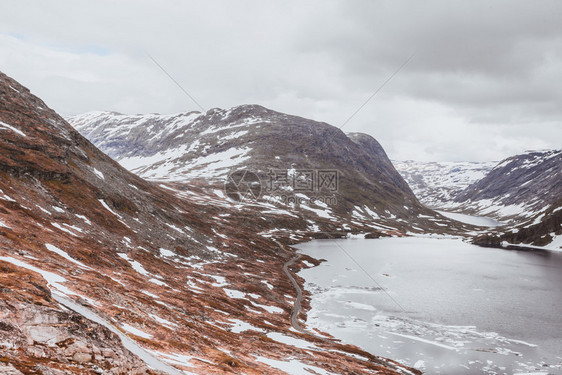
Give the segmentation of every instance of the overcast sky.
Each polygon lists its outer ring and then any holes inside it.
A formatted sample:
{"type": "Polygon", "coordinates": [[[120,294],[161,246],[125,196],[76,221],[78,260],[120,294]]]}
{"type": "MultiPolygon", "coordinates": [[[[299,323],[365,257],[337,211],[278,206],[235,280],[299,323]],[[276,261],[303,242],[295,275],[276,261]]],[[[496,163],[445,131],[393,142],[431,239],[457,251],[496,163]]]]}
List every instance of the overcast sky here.
{"type": "Polygon", "coordinates": [[[215,107],[226,108],[249,103],[341,126],[412,54],[413,58],[342,130],[367,132],[379,141],[393,160],[475,161],[496,160],[530,149],[562,148],[562,1],[377,1],[373,0],[317,1],[50,1],[1,0],[0,9],[0,69],[32,90],[63,116],[95,110],[110,110],[125,113],[173,113],[199,109],[146,55],[152,55],[206,110],[215,107]]]}

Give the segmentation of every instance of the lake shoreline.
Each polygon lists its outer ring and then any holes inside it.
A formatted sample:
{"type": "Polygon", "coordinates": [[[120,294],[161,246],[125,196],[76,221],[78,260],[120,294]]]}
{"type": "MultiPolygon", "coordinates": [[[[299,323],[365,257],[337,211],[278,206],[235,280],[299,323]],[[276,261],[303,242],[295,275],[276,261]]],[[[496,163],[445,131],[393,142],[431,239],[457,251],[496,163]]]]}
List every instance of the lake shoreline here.
{"type": "MultiPolygon", "coordinates": [[[[438,358],[449,356],[438,351],[463,353],[459,356],[463,361],[473,357],[480,361],[492,356],[498,367],[513,366],[513,371],[559,371],[554,373],[561,373],[562,358],[550,360],[550,367],[542,368],[537,366],[538,362],[533,363],[524,361],[538,356],[542,348],[534,349],[532,340],[528,342],[519,337],[515,339],[509,339],[501,335],[489,333],[473,324],[466,326],[445,325],[410,319],[417,316],[405,314],[404,318],[399,318],[402,314],[383,297],[381,304],[372,303],[370,295],[376,295],[375,289],[358,286],[345,288],[346,275],[361,274],[357,270],[349,271],[352,267],[350,263],[339,272],[331,256],[317,249],[312,252],[304,250],[312,242],[320,245],[319,249],[333,241],[337,241],[347,248],[350,253],[354,251],[349,244],[363,242],[361,238],[348,238],[356,241],[328,240],[316,240],[296,245],[298,252],[323,261],[320,265],[299,271],[298,275],[303,278],[306,291],[311,294],[311,307],[307,314],[307,326],[325,331],[347,342],[358,346],[374,355],[382,355],[413,367],[422,359],[425,367],[419,370],[427,371],[432,362],[422,355],[416,356],[414,347],[423,347],[438,358]],[[326,269],[335,280],[340,272],[344,277],[331,284],[322,284],[310,278],[310,274],[321,268],[326,269]],[[367,344],[355,341],[353,334],[354,330],[364,335],[370,328],[374,328],[369,334],[372,342],[367,344]],[[396,337],[395,341],[408,341],[410,347],[403,350],[393,347],[394,343],[388,338],[382,339],[378,336],[396,337]],[[462,338],[473,340],[476,346],[472,351],[462,345],[462,338]],[[506,356],[513,359],[519,365],[505,364],[506,356]],[[372,341],[384,346],[384,351],[373,347],[372,341]],[[345,311],[354,319],[345,319],[345,311]],[[400,330],[392,331],[400,325],[400,330]],[[513,353],[522,353],[520,357],[513,353]]],[[[382,238],[378,241],[366,241],[370,246],[387,241],[420,240],[442,245],[452,241],[467,250],[479,252],[486,258],[485,254],[502,257],[503,252],[481,253],[486,249],[465,242],[460,239],[443,236],[418,237],[409,236],[398,238],[382,238]],[[434,240],[443,240],[438,242],[430,242],[434,240]]],[[[505,254],[527,254],[531,256],[545,254],[557,254],[557,252],[539,249],[507,249],[500,246],[500,250],[509,250],[505,254]]],[[[381,269],[374,274],[383,284],[404,277],[398,272],[389,272],[389,278],[384,277],[381,269]]],[[[388,291],[396,298],[402,298],[391,286],[388,291]]],[[[475,294],[474,290],[465,287],[465,294],[475,294]]],[[[360,264],[366,267],[370,262],[360,259],[360,264]]],[[[462,373],[470,374],[474,369],[462,373]]]]}

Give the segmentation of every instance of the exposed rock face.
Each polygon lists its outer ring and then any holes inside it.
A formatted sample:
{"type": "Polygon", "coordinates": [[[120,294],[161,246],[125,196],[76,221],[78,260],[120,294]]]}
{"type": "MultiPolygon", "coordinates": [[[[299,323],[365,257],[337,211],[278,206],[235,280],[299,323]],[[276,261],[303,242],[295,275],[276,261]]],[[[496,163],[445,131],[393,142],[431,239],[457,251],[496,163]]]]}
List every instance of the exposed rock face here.
{"type": "MultiPolygon", "coordinates": [[[[69,299],[102,317],[110,325],[153,354],[161,363],[196,374],[244,373],[249,374],[284,374],[267,360],[283,361],[290,357],[299,366],[341,374],[375,373],[388,374],[407,371],[400,364],[326,338],[294,330],[290,318],[296,292],[282,266],[294,257],[294,250],[286,245],[311,237],[306,219],[287,212],[278,212],[273,205],[243,204],[222,199],[220,194],[197,185],[159,184],[148,182],[127,171],[95,147],[29,91],[7,76],[0,74],[0,365],[5,373],[41,374],[150,373],[139,359],[131,354],[112,332],[55,302],[62,297],[69,299]],[[305,348],[286,343],[295,338],[308,343],[305,348]]],[[[318,221],[327,228],[338,229],[331,220],[319,216],[318,221]]],[[[315,260],[304,257],[293,267],[304,267],[315,260]]],[[[309,308],[309,298],[305,295],[302,307],[309,308]]]]}
{"type": "Polygon", "coordinates": [[[0,351],[4,360],[8,359],[8,363],[0,370],[2,374],[26,374],[33,370],[37,373],[67,374],[72,373],[140,374],[151,373],[143,362],[123,347],[118,337],[107,329],[94,323],[71,311],[63,311],[53,299],[47,285],[43,279],[33,272],[24,271],[12,264],[0,261],[0,351]]]}
{"type": "Polygon", "coordinates": [[[186,184],[211,185],[221,186],[233,170],[247,169],[257,173],[262,184],[262,199],[303,219],[312,231],[340,231],[352,228],[368,232],[373,230],[418,231],[422,228],[437,231],[462,231],[462,225],[448,221],[422,206],[403,179],[396,171],[382,148],[374,138],[364,134],[351,134],[347,136],[339,129],[330,125],[273,111],[257,105],[244,105],[227,110],[213,109],[205,113],[192,112],[174,115],[124,115],[107,112],[90,113],[70,118],[70,122],[85,136],[131,171],[148,179],[186,184]],[[267,188],[272,182],[271,171],[285,171],[285,179],[311,181],[309,188],[297,190],[294,184],[279,192],[270,192],[267,188]],[[317,174],[323,171],[337,171],[337,187],[333,190],[323,188],[317,174]],[[326,221],[319,218],[329,219],[333,225],[326,228],[326,221]],[[306,170],[317,178],[306,176],[306,170]],[[290,197],[299,201],[292,205],[290,197]]]}
{"type": "Polygon", "coordinates": [[[407,182],[421,203],[431,208],[438,209],[454,209],[456,205],[454,199],[470,185],[475,182],[485,177],[493,168],[498,163],[494,162],[429,162],[407,161],[393,161],[394,166],[407,182]]]}
{"type": "Polygon", "coordinates": [[[562,150],[538,151],[533,151],[507,158],[494,167],[484,178],[472,184],[455,197],[454,201],[466,212],[473,212],[477,214],[492,216],[504,220],[512,220],[516,222],[535,217],[543,212],[562,197],[562,150]]]}

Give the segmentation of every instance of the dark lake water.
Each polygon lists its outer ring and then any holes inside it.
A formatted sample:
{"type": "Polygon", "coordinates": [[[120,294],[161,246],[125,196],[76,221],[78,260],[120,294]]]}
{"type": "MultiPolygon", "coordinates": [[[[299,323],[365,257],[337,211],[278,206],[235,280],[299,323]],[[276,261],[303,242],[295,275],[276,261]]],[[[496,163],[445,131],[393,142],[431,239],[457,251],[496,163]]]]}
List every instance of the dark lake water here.
{"type": "Polygon", "coordinates": [[[418,368],[429,374],[523,374],[527,373],[562,374],[562,253],[542,251],[512,251],[479,247],[454,239],[418,238],[392,238],[372,240],[355,239],[341,240],[319,240],[300,245],[301,252],[326,261],[319,266],[298,272],[306,281],[306,289],[313,293],[312,306],[307,323],[311,327],[318,327],[347,342],[355,344],[374,354],[388,357],[418,368]]]}

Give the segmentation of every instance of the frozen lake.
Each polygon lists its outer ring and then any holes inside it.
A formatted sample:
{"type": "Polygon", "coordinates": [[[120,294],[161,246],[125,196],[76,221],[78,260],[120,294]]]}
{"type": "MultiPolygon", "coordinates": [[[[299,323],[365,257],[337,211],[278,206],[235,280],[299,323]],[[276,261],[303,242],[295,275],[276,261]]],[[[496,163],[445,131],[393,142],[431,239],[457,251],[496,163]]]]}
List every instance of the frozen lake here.
{"type": "Polygon", "coordinates": [[[388,357],[418,368],[428,374],[512,374],[517,373],[562,374],[562,258],[562,254],[544,251],[511,251],[479,247],[454,239],[416,238],[391,238],[372,240],[318,240],[300,245],[301,253],[327,261],[318,266],[298,273],[306,280],[306,289],[313,293],[312,308],[308,315],[307,326],[319,328],[346,342],[355,344],[374,354],[388,357]],[[356,259],[356,264],[346,253],[356,259]]]}

